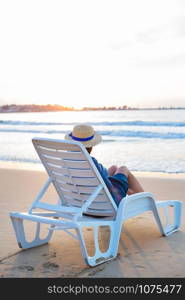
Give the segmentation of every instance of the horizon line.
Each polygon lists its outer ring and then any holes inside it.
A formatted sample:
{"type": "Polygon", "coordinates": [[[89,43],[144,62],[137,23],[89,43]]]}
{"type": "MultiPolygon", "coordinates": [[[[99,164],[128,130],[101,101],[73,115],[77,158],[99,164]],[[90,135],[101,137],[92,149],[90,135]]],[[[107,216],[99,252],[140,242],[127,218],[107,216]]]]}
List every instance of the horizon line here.
{"type": "Polygon", "coordinates": [[[78,110],[93,110],[97,109],[101,110],[110,109],[125,110],[134,109],[138,110],[143,109],[181,109],[185,109],[185,106],[173,106],[171,105],[167,106],[161,105],[163,106],[151,107],[137,107],[125,105],[109,106],[104,106],[106,105],[100,106],[86,106],[79,108],[72,106],[66,106],[59,104],[49,104],[51,103],[45,104],[36,104],[32,103],[26,104],[17,104],[13,103],[11,104],[5,104],[0,106],[0,108],[7,107],[13,107],[11,106],[20,107],[32,106],[39,107],[46,107],[48,106],[52,108],[56,107],[65,109],[78,110]]]}

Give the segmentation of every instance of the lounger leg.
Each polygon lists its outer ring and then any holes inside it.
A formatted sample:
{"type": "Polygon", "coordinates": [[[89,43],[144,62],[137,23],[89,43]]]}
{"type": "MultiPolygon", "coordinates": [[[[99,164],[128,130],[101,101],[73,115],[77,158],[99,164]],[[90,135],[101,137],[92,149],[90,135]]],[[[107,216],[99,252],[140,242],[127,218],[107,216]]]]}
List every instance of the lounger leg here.
{"type": "Polygon", "coordinates": [[[111,260],[115,258],[117,254],[117,251],[115,251],[114,242],[116,237],[115,232],[115,228],[114,224],[108,225],[110,228],[110,237],[109,246],[105,253],[100,251],[100,250],[98,238],[98,231],[100,226],[103,226],[103,224],[95,224],[97,225],[92,225],[94,234],[95,253],[94,256],[89,256],[87,250],[85,241],[83,235],[83,225],[79,225],[77,229],[76,228],[77,233],[80,243],[80,245],[83,257],[86,263],[91,266],[95,266],[103,263],[107,261],[111,260]]]}
{"type": "Polygon", "coordinates": [[[158,211],[156,207],[157,206],[153,206],[152,211],[153,214],[157,224],[161,233],[161,234],[165,236],[165,231],[162,224],[158,211]]]}
{"type": "Polygon", "coordinates": [[[30,242],[29,243],[26,239],[23,222],[23,219],[16,218],[11,216],[11,220],[14,228],[18,244],[20,248],[26,249],[39,246],[45,244],[50,240],[53,233],[54,232],[50,230],[46,238],[42,239],[40,237],[40,223],[37,223],[36,232],[34,240],[30,242]]]}
{"type": "Polygon", "coordinates": [[[163,235],[167,236],[178,230],[181,224],[182,205],[182,202],[175,200],[171,200],[167,201],[157,201],[156,204],[157,208],[163,208],[164,214],[166,218],[166,226],[163,227],[163,235]],[[169,212],[169,207],[173,207],[174,211],[174,219],[172,224],[170,223],[169,212]]]}

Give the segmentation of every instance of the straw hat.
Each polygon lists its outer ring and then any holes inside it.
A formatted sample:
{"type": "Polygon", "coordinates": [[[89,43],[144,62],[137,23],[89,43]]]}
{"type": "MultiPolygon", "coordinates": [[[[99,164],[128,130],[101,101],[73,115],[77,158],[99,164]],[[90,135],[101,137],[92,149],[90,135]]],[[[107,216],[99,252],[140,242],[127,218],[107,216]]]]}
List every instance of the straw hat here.
{"type": "Polygon", "coordinates": [[[102,141],[102,137],[98,134],[95,132],[93,127],[87,124],[79,124],[75,126],[74,125],[73,131],[70,133],[65,135],[65,139],[68,140],[72,140],[81,142],[86,148],[91,147],[92,147],[98,144],[102,141]]]}

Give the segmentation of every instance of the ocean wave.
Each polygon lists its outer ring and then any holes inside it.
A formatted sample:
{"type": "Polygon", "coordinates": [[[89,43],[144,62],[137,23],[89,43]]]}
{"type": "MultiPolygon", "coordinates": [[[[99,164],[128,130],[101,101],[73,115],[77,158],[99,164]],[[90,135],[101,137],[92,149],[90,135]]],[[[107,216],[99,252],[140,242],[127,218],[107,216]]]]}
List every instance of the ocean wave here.
{"type": "Polygon", "coordinates": [[[12,156],[11,155],[7,156],[1,156],[0,154],[0,161],[7,162],[15,162],[24,163],[39,164],[41,165],[41,161],[38,159],[31,159],[27,157],[23,158],[12,156]]]}
{"type": "Polygon", "coordinates": [[[46,130],[48,129],[44,130],[38,129],[39,130],[35,129],[31,130],[32,129],[28,130],[30,129],[19,129],[9,128],[11,129],[7,128],[9,129],[2,128],[1,130],[0,128],[0,132],[4,132],[19,133],[36,133],[51,134],[62,134],[67,133],[67,131],[51,130],[46,130]]]}
{"type": "MultiPolygon", "coordinates": [[[[171,122],[151,121],[146,121],[137,120],[133,121],[127,121],[121,122],[123,121],[117,122],[87,122],[85,123],[90,124],[93,126],[151,126],[156,127],[154,126],[161,127],[185,127],[185,122],[171,122]]],[[[21,125],[40,126],[73,126],[77,124],[77,122],[64,123],[60,122],[44,122],[26,121],[22,121],[16,120],[18,121],[10,120],[0,120],[0,125],[21,125]]]]}
{"type": "MultiPolygon", "coordinates": [[[[148,138],[169,139],[185,139],[185,133],[166,132],[166,133],[147,131],[136,131],[118,130],[114,130],[110,131],[99,131],[97,132],[103,136],[110,136],[111,138],[112,139],[117,137],[138,138],[143,138],[150,139],[148,138]]],[[[1,130],[0,128],[0,132],[18,133],[37,134],[51,134],[49,135],[56,134],[66,134],[67,132],[68,131],[54,130],[39,130],[16,129],[12,128],[8,129],[2,128],[1,130]]]]}
{"type": "Polygon", "coordinates": [[[151,138],[168,139],[185,139],[185,133],[176,133],[170,132],[164,133],[158,132],[140,131],[124,131],[120,130],[122,131],[105,131],[99,132],[100,134],[105,136],[107,135],[112,137],[114,136],[119,137],[144,138],[151,138]]]}

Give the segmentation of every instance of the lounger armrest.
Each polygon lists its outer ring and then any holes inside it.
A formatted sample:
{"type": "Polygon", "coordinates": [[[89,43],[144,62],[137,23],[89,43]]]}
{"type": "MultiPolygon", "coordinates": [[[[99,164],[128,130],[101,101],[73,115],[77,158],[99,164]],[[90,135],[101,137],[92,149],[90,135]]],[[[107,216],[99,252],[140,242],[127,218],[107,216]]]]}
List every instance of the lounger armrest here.
{"type": "Polygon", "coordinates": [[[120,203],[118,208],[117,219],[120,219],[125,220],[129,218],[133,217],[145,212],[146,211],[152,210],[155,205],[155,201],[154,197],[152,193],[144,192],[140,192],[142,193],[138,193],[131,195],[129,195],[122,199],[120,203]]]}
{"type": "Polygon", "coordinates": [[[176,200],[165,200],[163,201],[156,201],[156,203],[157,207],[161,207],[172,206],[180,206],[178,205],[182,206],[182,201],[176,200]]]}
{"type": "Polygon", "coordinates": [[[130,201],[135,200],[135,199],[139,200],[145,197],[148,197],[154,199],[154,195],[152,193],[146,192],[139,192],[141,193],[137,193],[130,195],[128,195],[121,200],[119,206],[119,207],[124,205],[124,202],[129,200],[130,201]]]}
{"type": "Polygon", "coordinates": [[[47,224],[55,226],[59,226],[67,229],[72,228],[76,228],[77,226],[75,222],[69,221],[60,220],[55,218],[51,218],[49,217],[36,214],[32,214],[21,212],[11,212],[10,215],[11,218],[18,219],[26,220],[35,222],[40,223],[47,224]]]}

